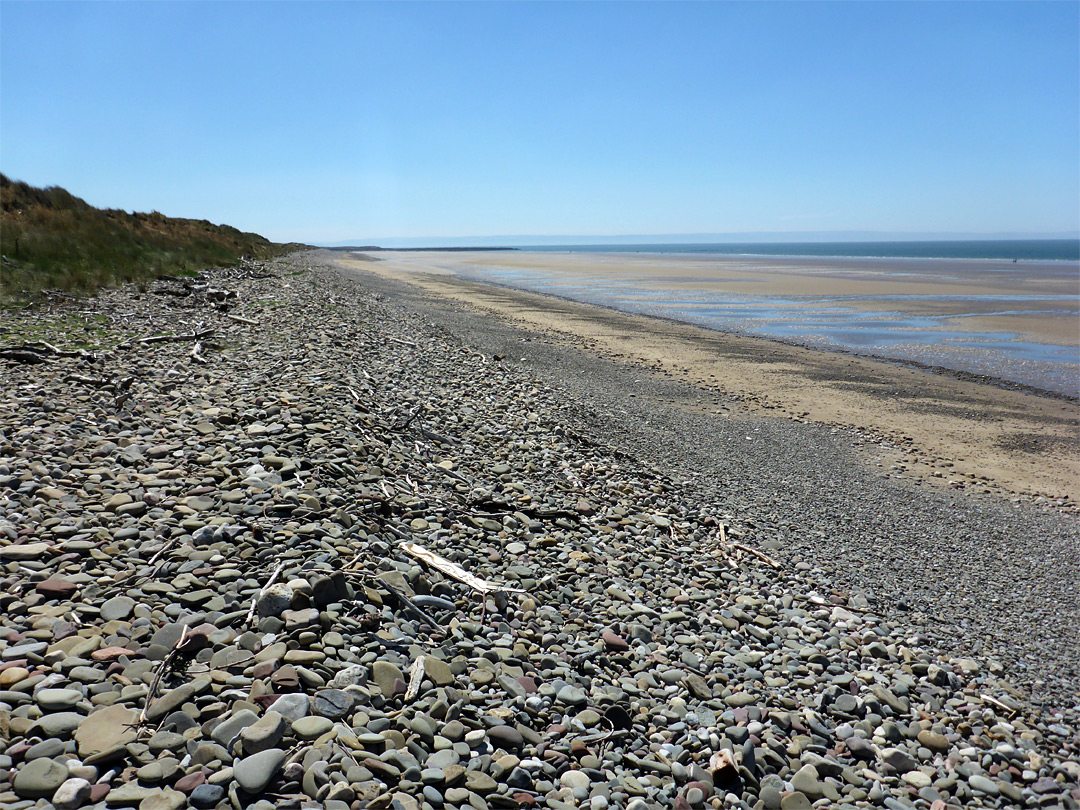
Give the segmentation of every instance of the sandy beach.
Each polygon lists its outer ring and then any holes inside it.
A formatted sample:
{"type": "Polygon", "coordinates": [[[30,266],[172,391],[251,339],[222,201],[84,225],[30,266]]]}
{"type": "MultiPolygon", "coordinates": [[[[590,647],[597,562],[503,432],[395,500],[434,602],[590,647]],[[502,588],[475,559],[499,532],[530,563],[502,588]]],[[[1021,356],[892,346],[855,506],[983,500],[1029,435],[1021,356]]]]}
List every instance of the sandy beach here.
{"type": "MultiPolygon", "coordinates": [[[[1050,503],[1074,504],[1080,496],[1080,410],[1074,402],[1025,390],[1012,390],[966,375],[939,373],[863,357],[806,348],[748,336],[725,334],[691,325],[635,315],[538,294],[475,282],[453,275],[460,266],[486,262],[536,264],[536,256],[425,253],[387,253],[382,261],[339,255],[337,262],[408,283],[504,318],[524,328],[570,340],[600,354],[693,385],[715,396],[707,407],[729,414],[759,414],[854,428],[874,438],[867,446],[888,473],[918,477],[937,485],[1045,499],[1050,503]]],[[[607,264],[612,272],[656,273],[654,259],[570,256],[567,274],[584,261],[591,270],[607,264]]],[[[824,272],[805,272],[801,282],[806,289],[837,291],[837,281],[824,272]]],[[[891,291],[939,283],[945,290],[971,290],[951,279],[887,282],[891,291]]],[[[1041,339],[1052,340],[1053,333],[1034,315],[1026,323],[1041,339]]],[[[1016,291],[1018,281],[1003,276],[993,290],[1016,291]]],[[[868,271],[863,286],[881,292],[882,284],[868,271]]],[[[680,262],[691,277],[699,261],[680,262]]],[[[1047,285],[1055,291],[1068,289],[1069,280],[1047,285]]],[[[787,283],[778,272],[763,284],[787,283]]]]}

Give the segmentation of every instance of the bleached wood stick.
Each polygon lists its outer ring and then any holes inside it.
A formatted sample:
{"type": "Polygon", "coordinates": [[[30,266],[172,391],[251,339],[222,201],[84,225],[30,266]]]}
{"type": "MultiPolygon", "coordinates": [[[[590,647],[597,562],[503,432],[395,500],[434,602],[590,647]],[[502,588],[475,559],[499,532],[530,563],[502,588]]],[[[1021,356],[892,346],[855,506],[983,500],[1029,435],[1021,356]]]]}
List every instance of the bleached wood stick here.
{"type": "Polygon", "coordinates": [[[426,563],[437,570],[483,594],[500,592],[525,593],[525,590],[486,581],[474,575],[452,562],[417,544],[405,541],[398,546],[408,554],[426,563]]]}

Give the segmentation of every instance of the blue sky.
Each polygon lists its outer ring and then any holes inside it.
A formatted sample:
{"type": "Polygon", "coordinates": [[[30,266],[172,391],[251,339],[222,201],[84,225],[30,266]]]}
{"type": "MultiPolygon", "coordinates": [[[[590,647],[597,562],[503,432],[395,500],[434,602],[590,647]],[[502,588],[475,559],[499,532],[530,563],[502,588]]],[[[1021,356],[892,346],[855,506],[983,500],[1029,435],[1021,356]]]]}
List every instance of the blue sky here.
{"type": "Polygon", "coordinates": [[[33,184],[60,184],[96,205],[204,218],[285,240],[324,242],[432,236],[638,234],[851,231],[942,233],[1060,233],[1080,230],[1080,3],[328,3],[43,3],[6,0],[0,4],[0,171],[33,184]]]}

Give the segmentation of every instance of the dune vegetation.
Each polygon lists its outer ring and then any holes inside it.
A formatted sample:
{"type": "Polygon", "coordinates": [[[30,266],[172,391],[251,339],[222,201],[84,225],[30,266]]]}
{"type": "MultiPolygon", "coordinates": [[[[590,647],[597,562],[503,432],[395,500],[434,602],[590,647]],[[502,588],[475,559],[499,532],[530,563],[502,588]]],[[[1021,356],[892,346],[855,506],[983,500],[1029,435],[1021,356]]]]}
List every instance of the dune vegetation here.
{"type": "Polygon", "coordinates": [[[122,210],[97,208],[59,186],[40,188],[0,175],[0,295],[7,304],[46,289],[57,289],[69,292],[88,292],[98,288],[167,275],[191,275],[205,267],[234,265],[242,258],[264,259],[285,253],[300,245],[275,243],[259,235],[202,220],[168,217],[160,213],[129,213],[122,210]]]}

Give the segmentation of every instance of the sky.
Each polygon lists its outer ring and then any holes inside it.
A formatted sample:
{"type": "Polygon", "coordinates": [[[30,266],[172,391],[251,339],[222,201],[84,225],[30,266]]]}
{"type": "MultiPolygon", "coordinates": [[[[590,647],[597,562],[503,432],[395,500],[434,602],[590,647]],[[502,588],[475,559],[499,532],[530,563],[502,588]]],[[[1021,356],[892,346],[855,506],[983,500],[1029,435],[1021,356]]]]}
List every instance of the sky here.
{"type": "Polygon", "coordinates": [[[0,2],[0,172],[37,185],[61,185],[95,205],[209,219],[285,241],[393,244],[419,238],[513,235],[862,233],[1075,234],[1080,226],[1080,4],[1074,2],[652,3],[48,3],[0,2]]]}

